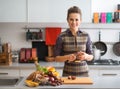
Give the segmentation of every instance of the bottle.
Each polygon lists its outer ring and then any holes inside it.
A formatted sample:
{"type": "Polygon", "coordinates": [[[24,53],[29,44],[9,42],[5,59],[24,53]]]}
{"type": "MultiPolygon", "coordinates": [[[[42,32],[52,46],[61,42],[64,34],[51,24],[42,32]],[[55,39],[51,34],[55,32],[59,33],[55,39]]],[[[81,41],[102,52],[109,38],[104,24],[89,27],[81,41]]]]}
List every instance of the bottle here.
{"type": "Polygon", "coordinates": [[[2,48],[1,37],[0,40],[0,53],[2,53],[2,48]]]}
{"type": "Polygon", "coordinates": [[[117,21],[119,18],[119,12],[114,12],[114,22],[118,22],[117,21]]]}
{"type": "Polygon", "coordinates": [[[120,4],[118,4],[118,7],[119,17],[117,21],[118,22],[120,22],[120,4]]]}
{"type": "Polygon", "coordinates": [[[31,39],[31,33],[29,29],[28,30],[26,33],[26,39],[27,41],[31,39]]]}
{"type": "Polygon", "coordinates": [[[40,28],[39,34],[39,38],[42,39],[42,32],[40,28]]]}
{"type": "Polygon", "coordinates": [[[118,4],[117,7],[117,9],[114,13],[114,18],[115,22],[120,22],[120,4],[118,4]]]}

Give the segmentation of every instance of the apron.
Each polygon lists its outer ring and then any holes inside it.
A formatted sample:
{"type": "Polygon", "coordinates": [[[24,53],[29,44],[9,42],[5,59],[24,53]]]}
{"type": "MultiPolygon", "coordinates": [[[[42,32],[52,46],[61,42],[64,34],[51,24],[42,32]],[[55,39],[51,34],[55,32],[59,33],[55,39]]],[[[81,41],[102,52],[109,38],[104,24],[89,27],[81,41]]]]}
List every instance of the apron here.
{"type": "MultiPolygon", "coordinates": [[[[82,32],[81,36],[68,36],[68,35],[63,38],[64,41],[63,46],[64,55],[65,55],[78,52],[79,51],[84,51],[85,53],[86,49],[87,35],[83,33],[82,32]]],[[[87,78],[88,74],[88,66],[86,62],[87,61],[74,62],[76,61],[70,62],[66,61],[64,64],[63,72],[62,76],[70,76],[68,75],[75,76],[86,76],[87,78]]]]}
{"type": "Polygon", "coordinates": [[[87,61],[75,62],[70,62],[66,61],[64,64],[63,72],[62,76],[70,76],[68,75],[75,76],[81,76],[88,77],[88,69],[89,71],[88,66],[86,62],[87,61]]]}

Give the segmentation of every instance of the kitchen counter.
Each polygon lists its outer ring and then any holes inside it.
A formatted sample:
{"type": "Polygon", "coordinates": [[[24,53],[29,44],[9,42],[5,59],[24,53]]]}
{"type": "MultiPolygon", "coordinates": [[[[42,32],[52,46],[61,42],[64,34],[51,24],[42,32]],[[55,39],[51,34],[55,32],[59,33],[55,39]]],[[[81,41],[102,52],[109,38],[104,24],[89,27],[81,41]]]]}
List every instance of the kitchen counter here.
{"type": "MultiPolygon", "coordinates": [[[[7,69],[5,68],[12,69],[35,69],[35,67],[34,63],[12,63],[12,65],[8,66],[0,66],[0,69],[5,69],[3,68],[7,69]]],[[[89,67],[89,69],[103,69],[101,70],[105,69],[109,69],[114,70],[115,69],[119,70],[120,69],[120,65],[88,65],[89,67]]],[[[41,61],[38,63],[42,66],[53,66],[58,69],[59,69],[63,68],[64,64],[64,62],[49,62],[41,61]]]]}
{"type": "MultiPolygon", "coordinates": [[[[120,79],[120,77],[94,77],[96,78],[92,78],[93,82],[93,84],[66,84],[68,85],[64,84],[59,86],[46,86],[48,85],[44,86],[40,86],[32,88],[33,89],[120,89],[120,83],[119,85],[120,79]]],[[[7,86],[9,87],[6,86],[0,87],[0,89],[31,89],[31,88],[26,86],[24,82],[25,78],[16,86],[12,87],[13,86],[7,86]]]]}
{"type": "MultiPolygon", "coordinates": [[[[120,89],[120,83],[119,85],[120,79],[120,78],[118,75],[117,77],[113,76],[94,76],[96,77],[91,77],[93,80],[93,84],[74,84],[64,85],[53,87],[55,86],[39,86],[32,89],[71,89],[69,88],[74,89],[120,89]]],[[[34,63],[14,63],[10,66],[0,66],[0,69],[35,69],[35,67],[34,63]]],[[[106,69],[114,71],[115,70],[119,71],[120,69],[120,65],[88,65],[90,70],[106,70],[106,69]]],[[[64,64],[63,62],[46,62],[42,61],[40,62],[39,62],[41,66],[53,66],[57,69],[62,69],[64,64]]],[[[0,87],[0,89],[14,89],[12,88],[17,89],[26,89],[30,88],[26,86],[24,82],[24,81],[26,78],[25,76],[24,79],[16,86],[4,86],[0,87]]],[[[32,72],[31,70],[30,72],[32,72]]]]}

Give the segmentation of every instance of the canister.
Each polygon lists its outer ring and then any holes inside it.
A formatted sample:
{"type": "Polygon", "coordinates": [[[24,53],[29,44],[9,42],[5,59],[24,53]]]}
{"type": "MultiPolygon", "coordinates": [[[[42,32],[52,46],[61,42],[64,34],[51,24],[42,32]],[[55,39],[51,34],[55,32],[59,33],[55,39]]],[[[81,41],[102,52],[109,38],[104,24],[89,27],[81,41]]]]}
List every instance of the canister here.
{"type": "Polygon", "coordinates": [[[119,18],[119,12],[114,12],[114,20],[116,23],[119,18]]]}
{"type": "Polygon", "coordinates": [[[101,23],[106,23],[106,13],[102,12],[101,15],[101,23]]]}
{"type": "Polygon", "coordinates": [[[112,12],[107,12],[106,19],[107,24],[108,23],[111,23],[112,21],[112,12]]]}
{"type": "Polygon", "coordinates": [[[120,4],[118,4],[117,9],[118,10],[120,10],[120,4]]]}
{"type": "Polygon", "coordinates": [[[95,12],[94,14],[93,12],[93,22],[95,23],[99,23],[99,13],[95,12]]]}

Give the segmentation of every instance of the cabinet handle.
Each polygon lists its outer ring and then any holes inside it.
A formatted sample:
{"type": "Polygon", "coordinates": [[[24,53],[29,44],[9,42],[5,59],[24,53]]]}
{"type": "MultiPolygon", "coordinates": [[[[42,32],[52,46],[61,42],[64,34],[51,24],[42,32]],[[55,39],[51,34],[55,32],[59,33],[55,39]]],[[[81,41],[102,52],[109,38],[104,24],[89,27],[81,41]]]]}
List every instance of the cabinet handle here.
{"type": "Polygon", "coordinates": [[[104,76],[117,76],[117,74],[101,74],[104,76]]]}
{"type": "Polygon", "coordinates": [[[0,75],[8,75],[8,73],[0,73],[0,75]]]}

